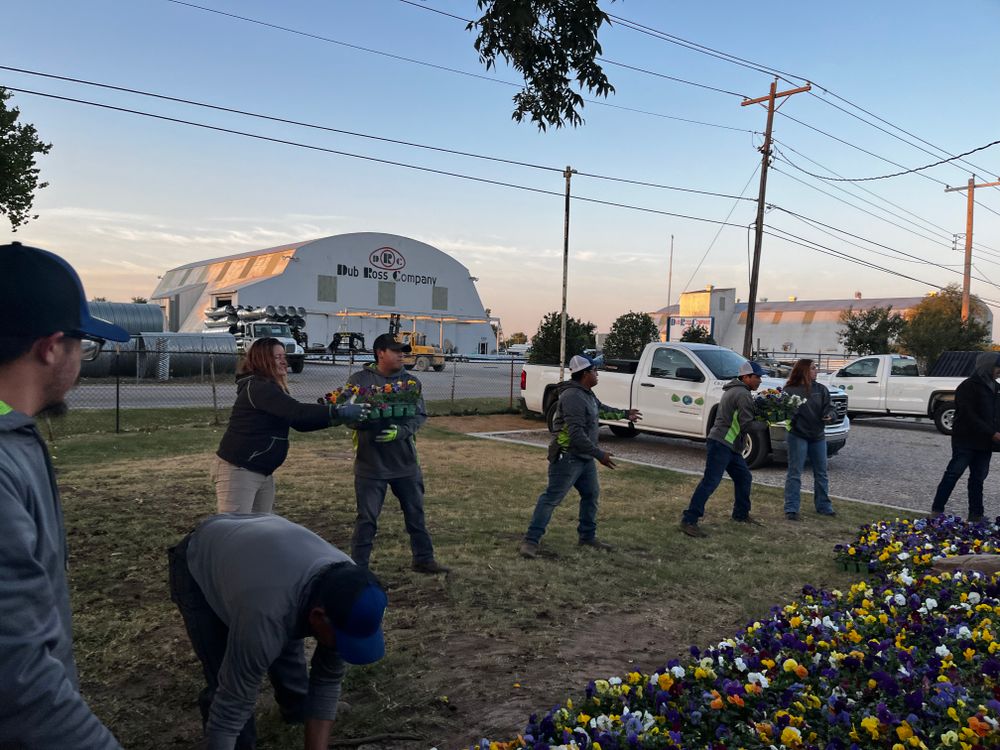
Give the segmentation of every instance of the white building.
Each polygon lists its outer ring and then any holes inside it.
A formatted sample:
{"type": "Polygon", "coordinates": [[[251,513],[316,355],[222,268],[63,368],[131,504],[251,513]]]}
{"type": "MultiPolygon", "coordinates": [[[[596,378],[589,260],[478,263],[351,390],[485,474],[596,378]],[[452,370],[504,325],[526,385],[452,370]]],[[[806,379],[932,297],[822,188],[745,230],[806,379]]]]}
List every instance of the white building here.
{"type": "MultiPolygon", "coordinates": [[[[925,297],[862,298],[861,293],[856,293],[854,299],[813,300],[799,300],[793,297],[786,301],[758,300],[755,310],[753,350],[758,352],[840,353],[845,350],[836,337],[843,327],[839,320],[841,313],[851,308],[856,311],[891,306],[893,311],[907,317],[925,297]]],[[[746,328],[747,302],[736,302],[735,288],[716,288],[709,286],[703,290],[682,292],[679,303],[650,313],[660,328],[662,340],[678,340],[684,330],[694,324],[702,325],[712,334],[718,344],[742,352],[746,328]]],[[[992,326],[992,313],[985,309],[986,322],[992,326]]]]}
{"type": "Polygon", "coordinates": [[[362,332],[369,348],[375,337],[388,329],[390,314],[399,313],[403,330],[414,330],[426,334],[427,342],[440,345],[446,352],[491,353],[497,349],[497,335],[487,314],[468,269],[440,250],[412,239],[383,233],[354,233],[334,236],[188,264],[166,271],[150,299],[164,307],[169,331],[202,331],[205,309],[229,305],[290,305],[307,308],[305,331],[310,343],[329,344],[335,333],[362,332]]]}

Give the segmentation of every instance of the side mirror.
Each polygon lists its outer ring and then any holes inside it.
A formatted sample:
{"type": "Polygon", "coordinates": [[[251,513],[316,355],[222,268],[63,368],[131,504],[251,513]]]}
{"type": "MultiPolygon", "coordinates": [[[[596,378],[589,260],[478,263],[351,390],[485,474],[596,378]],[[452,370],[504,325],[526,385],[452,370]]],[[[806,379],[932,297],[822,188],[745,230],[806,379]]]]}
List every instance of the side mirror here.
{"type": "Polygon", "coordinates": [[[675,375],[676,379],[685,380],[696,382],[703,382],[704,377],[700,371],[692,367],[682,367],[677,369],[675,375]]]}
{"type": "Polygon", "coordinates": [[[845,370],[847,369],[840,369],[842,370],[838,370],[835,374],[835,377],[850,377],[851,375],[845,370]]]}

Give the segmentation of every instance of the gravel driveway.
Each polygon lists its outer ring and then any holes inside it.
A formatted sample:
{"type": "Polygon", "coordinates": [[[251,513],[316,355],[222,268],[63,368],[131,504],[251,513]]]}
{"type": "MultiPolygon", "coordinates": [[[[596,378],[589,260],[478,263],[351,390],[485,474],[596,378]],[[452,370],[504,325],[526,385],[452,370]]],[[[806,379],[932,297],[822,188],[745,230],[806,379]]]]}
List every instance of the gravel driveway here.
{"type": "MultiPolygon", "coordinates": [[[[928,420],[881,419],[862,419],[853,421],[847,445],[829,463],[830,491],[835,498],[847,499],[910,511],[929,511],[935,490],[950,456],[950,437],[940,434],[928,420]]],[[[641,435],[633,439],[617,438],[602,428],[599,444],[620,459],[701,475],[704,467],[704,446],[700,443],[684,440],[641,435]]],[[[517,432],[479,433],[484,437],[521,442],[534,445],[548,445],[549,434],[544,428],[517,432]]],[[[783,463],[754,470],[754,482],[783,488],[786,468],[783,463]]],[[[1000,515],[1000,489],[995,478],[987,478],[985,492],[985,510],[988,515],[1000,515]]],[[[965,516],[968,509],[966,485],[964,476],[956,487],[948,504],[948,511],[965,516]]],[[[812,490],[812,478],[807,466],[803,482],[803,490],[812,490]]],[[[804,496],[803,507],[808,508],[812,500],[804,496]]]]}

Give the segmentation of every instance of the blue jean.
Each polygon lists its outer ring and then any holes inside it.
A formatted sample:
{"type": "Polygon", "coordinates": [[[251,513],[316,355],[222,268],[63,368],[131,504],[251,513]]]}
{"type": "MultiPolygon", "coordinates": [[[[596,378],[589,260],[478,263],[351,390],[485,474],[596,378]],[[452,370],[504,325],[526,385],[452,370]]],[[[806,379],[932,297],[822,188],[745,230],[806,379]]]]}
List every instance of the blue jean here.
{"type": "Polygon", "coordinates": [[[965,471],[969,469],[968,486],[969,513],[975,515],[984,514],[983,497],[983,489],[985,480],[988,475],[992,451],[963,448],[952,446],[952,456],[937,489],[932,506],[933,512],[944,512],[946,504],[956,484],[965,471]]]}
{"type": "Polygon", "coordinates": [[[788,431],[786,439],[788,458],[788,466],[784,494],[784,513],[799,513],[801,499],[801,478],[807,458],[812,467],[814,482],[814,500],[815,510],[819,513],[829,513],[834,510],[829,497],[829,483],[827,469],[827,446],[825,437],[811,441],[788,431]]]}
{"type": "Polygon", "coordinates": [[[387,489],[391,488],[398,501],[404,517],[405,529],[409,535],[412,556],[414,563],[426,563],[435,559],[431,538],[426,528],[423,503],[424,489],[422,474],[385,480],[355,476],[357,515],[352,541],[351,556],[357,565],[368,567],[377,531],[378,519],[386,497],[387,489]]]}
{"type": "Polygon", "coordinates": [[[694,491],[688,507],[683,513],[682,522],[686,524],[695,525],[702,516],[708,499],[720,484],[724,473],[728,473],[734,484],[734,503],[732,518],[739,519],[748,517],[751,507],[750,497],[752,482],[752,475],[741,454],[733,451],[728,445],[713,439],[707,439],[706,444],[707,450],[705,471],[703,477],[694,491]]]}
{"type": "MultiPolygon", "coordinates": [[[[170,597],[180,611],[193,649],[202,665],[206,686],[199,695],[198,702],[204,728],[208,721],[212,701],[218,688],[218,674],[225,656],[229,631],[228,627],[211,608],[198,584],[190,573],[187,562],[187,550],[190,534],[176,546],[168,549],[170,597]]],[[[282,717],[288,723],[303,723],[309,683],[303,641],[299,639],[289,641],[276,661],[270,666],[268,673],[282,717]]],[[[256,746],[255,718],[251,715],[236,740],[235,750],[254,750],[256,746]]]]}
{"type": "Polygon", "coordinates": [[[599,496],[599,485],[595,460],[590,457],[577,456],[570,453],[562,453],[557,460],[550,462],[548,470],[548,484],[546,489],[539,497],[524,540],[538,544],[541,539],[555,509],[562,501],[571,488],[575,487],[580,495],[579,518],[577,532],[580,540],[590,540],[595,538],[599,496]]]}

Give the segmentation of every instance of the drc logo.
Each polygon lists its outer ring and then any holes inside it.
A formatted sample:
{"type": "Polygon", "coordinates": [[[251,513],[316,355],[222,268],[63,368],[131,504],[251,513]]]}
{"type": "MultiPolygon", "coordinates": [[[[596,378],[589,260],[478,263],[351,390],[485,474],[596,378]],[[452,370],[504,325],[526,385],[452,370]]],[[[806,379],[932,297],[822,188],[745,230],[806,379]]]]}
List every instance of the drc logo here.
{"type": "Polygon", "coordinates": [[[371,252],[369,259],[369,263],[373,266],[390,271],[397,271],[403,269],[406,264],[404,257],[396,250],[390,247],[383,247],[371,252]]]}

